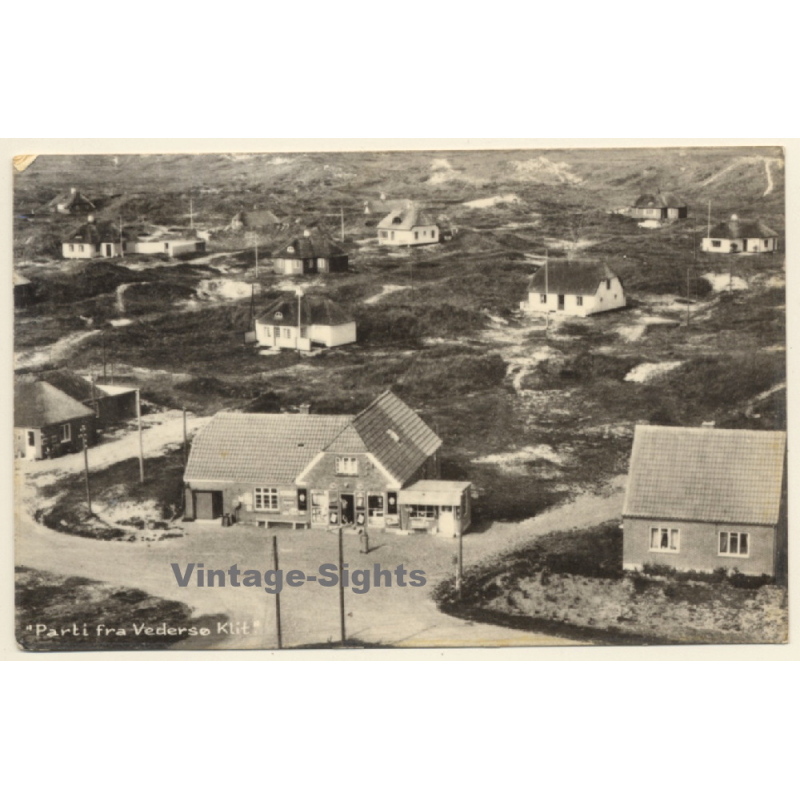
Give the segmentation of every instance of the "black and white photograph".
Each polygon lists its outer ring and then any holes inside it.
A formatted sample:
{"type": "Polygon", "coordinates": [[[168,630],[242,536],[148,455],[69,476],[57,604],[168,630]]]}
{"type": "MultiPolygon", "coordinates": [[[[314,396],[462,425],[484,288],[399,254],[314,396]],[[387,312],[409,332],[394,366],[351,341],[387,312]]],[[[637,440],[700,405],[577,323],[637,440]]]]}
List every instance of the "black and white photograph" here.
{"type": "Polygon", "coordinates": [[[671,146],[322,151],[21,154],[13,162],[13,388],[15,625],[17,646],[25,652],[239,651],[783,644],[788,642],[786,219],[785,155],[782,146],[688,145],[671,146]]]}

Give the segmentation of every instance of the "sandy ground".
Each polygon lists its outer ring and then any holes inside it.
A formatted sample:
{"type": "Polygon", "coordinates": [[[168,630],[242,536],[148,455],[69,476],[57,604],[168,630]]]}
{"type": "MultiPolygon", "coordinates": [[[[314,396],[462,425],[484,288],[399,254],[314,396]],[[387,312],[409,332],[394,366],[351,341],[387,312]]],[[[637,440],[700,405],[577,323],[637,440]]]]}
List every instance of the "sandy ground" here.
{"type": "MultiPolygon", "coordinates": [[[[226,569],[232,565],[263,572],[271,567],[271,536],[277,535],[281,568],[316,573],[320,565],[337,561],[337,536],[323,531],[264,530],[239,525],[223,529],[219,523],[185,523],[185,537],[155,542],[105,542],[60,534],[37,523],[32,517],[39,502],[37,486],[82,468],[82,454],[46,462],[17,462],[16,564],[141,589],[156,596],[186,603],[198,614],[223,614],[250,632],[190,640],[192,647],[270,649],[276,646],[274,597],[259,588],[179,587],[170,564],[203,563],[207,569],[226,569]]],[[[379,587],[361,595],[345,590],[346,635],[369,643],[410,647],[560,645],[580,644],[566,639],[459,620],[440,613],[430,595],[438,583],[455,572],[456,540],[425,536],[403,536],[387,533],[371,535],[371,553],[361,554],[356,536],[344,536],[345,561],[351,569],[395,569],[397,565],[424,570],[427,582],[425,587],[379,587]]],[[[621,513],[624,475],[611,483],[605,493],[581,496],[572,502],[520,523],[494,523],[488,530],[463,537],[465,567],[491,557],[530,539],[555,530],[588,527],[616,517],[621,513]]],[[[339,634],[338,590],[307,582],[303,587],[285,588],[281,595],[284,645],[289,647],[337,641],[339,634]]],[[[181,440],[183,422],[179,411],[154,416],[144,435],[145,456],[155,455],[181,440]]],[[[90,450],[90,462],[93,468],[137,455],[139,438],[133,430],[118,440],[90,450]]],[[[204,419],[190,418],[190,431],[205,423],[204,419]]]]}

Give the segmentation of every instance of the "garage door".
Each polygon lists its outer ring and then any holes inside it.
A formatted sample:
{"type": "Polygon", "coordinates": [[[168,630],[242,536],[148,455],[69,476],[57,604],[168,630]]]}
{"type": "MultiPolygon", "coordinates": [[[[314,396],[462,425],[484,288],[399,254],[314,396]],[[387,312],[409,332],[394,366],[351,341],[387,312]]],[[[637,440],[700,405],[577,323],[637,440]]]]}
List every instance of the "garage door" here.
{"type": "Polygon", "coordinates": [[[216,491],[197,491],[195,494],[195,509],[196,519],[216,519],[222,516],[222,492],[216,491]]]}

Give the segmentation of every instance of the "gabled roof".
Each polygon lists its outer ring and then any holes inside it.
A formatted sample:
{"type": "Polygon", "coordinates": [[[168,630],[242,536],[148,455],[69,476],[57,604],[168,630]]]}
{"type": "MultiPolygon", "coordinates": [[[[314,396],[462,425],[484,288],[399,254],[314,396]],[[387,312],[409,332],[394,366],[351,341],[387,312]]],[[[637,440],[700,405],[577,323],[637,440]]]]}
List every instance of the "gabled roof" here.
{"type": "Polygon", "coordinates": [[[646,193],[641,195],[636,201],[633,206],[635,208],[658,208],[662,209],[669,208],[686,208],[686,203],[674,195],[665,194],[658,192],[656,193],[646,193]]]}
{"type": "Polygon", "coordinates": [[[64,392],[44,381],[23,382],[18,380],[15,384],[15,410],[14,421],[15,427],[38,429],[48,425],[56,424],[80,418],[92,418],[95,414],[81,403],[72,398],[64,392]]]}
{"type": "Polygon", "coordinates": [[[247,211],[241,211],[235,215],[233,219],[242,223],[245,227],[254,228],[264,228],[274,226],[280,224],[279,218],[269,209],[256,209],[247,211]]]}
{"type": "Polygon", "coordinates": [[[19,275],[16,271],[13,274],[13,286],[20,286],[27,285],[31,284],[31,281],[23,276],[19,275]]]}
{"type": "Polygon", "coordinates": [[[95,205],[88,197],[78,190],[74,189],[69,189],[56,197],[47,204],[47,208],[51,209],[55,209],[60,206],[66,209],[72,209],[73,206],[78,206],[81,210],[94,209],[95,205]]]}
{"type": "MultiPolygon", "coordinates": [[[[107,242],[117,242],[120,238],[120,232],[118,228],[114,223],[106,221],[96,222],[90,221],[80,227],[71,233],[65,240],[67,243],[90,244],[97,244],[107,242]]],[[[123,234],[123,238],[126,238],[126,234],[123,234]]]]}
{"type": "Polygon", "coordinates": [[[759,238],[769,238],[776,237],[778,234],[759,220],[741,220],[734,214],[729,221],[718,224],[711,229],[709,238],[732,239],[759,238]]]}
{"type": "Polygon", "coordinates": [[[651,426],[636,426],[623,516],[728,523],[775,525],[778,520],[782,489],[786,442],[785,432],[651,426]]]}
{"type": "Polygon", "coordinates": [[[343,415],[329,416],[302,414],[251,414],[225,412],[217,414],[194,438],[184,477],[185,481],[238,481],[261,482],[268,486],[274,484],[291,484],[305,467],[350,423],[352,417],[343,415]]]}
{"type": "Polygon", "coordinates": [[[42,374],[43,380],[65,393],[73,399],[83,403],[91,402],[93,398],[99,398],[136,391],[135,387],[110,386],[106,387],[96,384],[92,388],[92,382],[84,377],[65,369],[50,370],[42,374]]]}
{"type": "Polygon", "coordinates": [[[541,266],[532,277],[529,284],[529,292],[540,293],[580,295],[593,295],[597,292],[601,281],[618,277],[612,270],[602,263],[593,261],[550,261],[547,266],[541,266]]]}
{"type": "MultiPolygon", "coordinates": [[[[301,321],[303,325],[312,325],[334,326],[353,322],[353,317],[329,298],[311,295],[302,297],[300,304],[301,321]]],[[[298,326],[298,298],[292,293],[288,293],[270,306],[259,316],[257,321],[262,324],[282,325],[293,327],[298,326]]]]}
{"type": "Polygon", "coordinates": [[[415,204],[408,204],[394,209],[378,223],[377,229],[385,229],[407,231],[419,226],[430,226],[435,224],[428,214],[420,209],[415,204]]]}
{"type": "Polygon", "coordinates": [[[273,258],[295,259],[316,258],[328,258],[346,255],[344,251],[326,234],[317,229],[314,229],[293,238],[273,254],[273,258]]]}
{"type": "Polygon", "coordinates": [[[425,461],[438,450],[442,443],[441,439],[429,428],[417,414],[390,391],[386,391],[353,419],[352,426],[364,443],[368,452],[374,455],[387,471],[402,484],[412,477],[425,461]]]}

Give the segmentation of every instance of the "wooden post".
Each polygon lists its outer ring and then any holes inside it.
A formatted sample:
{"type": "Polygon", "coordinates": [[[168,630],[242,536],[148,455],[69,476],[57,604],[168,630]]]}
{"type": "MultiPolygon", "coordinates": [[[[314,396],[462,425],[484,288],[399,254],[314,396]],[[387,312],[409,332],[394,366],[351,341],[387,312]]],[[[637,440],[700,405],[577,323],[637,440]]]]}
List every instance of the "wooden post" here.
{"type": "Polygon", "coordinates": [[[339,595],[340,617],[340,638],[343,646],[346,640],[345,623],[344,591],[343,578],[343,530],[340,524],[338,532],[338,548],[339,570],[339,595]]]}
{"type": "Polygon", "coordinates": [[[183,457],[184,467],[188,464],[188,447],[187,424],[187,415],[186,408],[184,405],[183,410],[183,457]]]}
{"type": "Polygon", "coordinates": [[[258,239],[256,233],[255,244],[255,276],[257,280],[259,271],[258,256],[258,239]]]}
{"type": "Polygon", "coordinates": [[[457,535],[458,544],[457,553],[456,591],[460,600],[462,596],[463,568],[463,534],[460,529],[457,535]]]}
{"type": "Polygon", "coordinates": [[[343,244],[345,240],[344,215],[343,212],[343,207],[340,207],[341,217],[341,240],[343,244]]]}
{"type": "Polygon", "coordinates": [[[143,447],[143,439],[141,417],[141,408],[140,389],[137,388],[136,392],[137,406],[137,421],[138,427],[139,449],[140,482],[144,483],[144,470],[143,447]]]}
{"type": "Polygon", "coordinates": [[[548,338],[549,332],[549,258],[547,248],[545,251],[545,306],[546,322],[545,337],[548,338]]]}
{"type": "MultiPolygon", "coordinates": [[[[275,596],[276,629],[277,635],[277,645],[278,649],[282,649],[282,634],[281,621],[280,598],[280,592],[276,591],[275,596]]],[[[277,542],[277,536],[273,535],[272,539],[273,559],[274,569],[277,575],[279,568],[279,564],[277,542]]]]}
{"type": "Polygon", "coordinates": [[[88,447],[87,442],[88,432],[85,427],[82,432],[85,470],[85,485],[88,513],[91,517],[93,515],[91,499],[91,495],[89,474],[88,453],[88,447]]]}
{"type": "Polygon", "coordinates": [[[107,379],[106,378],[106,353],[105,334],[104,330],[101,335],[102,349],[103,380],[107,379]]]}

